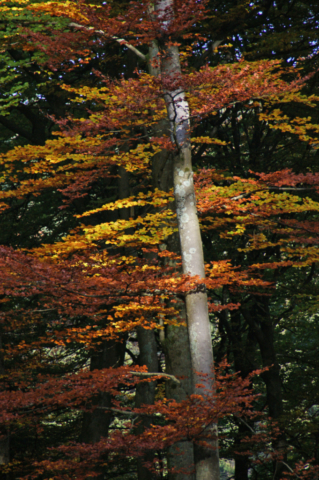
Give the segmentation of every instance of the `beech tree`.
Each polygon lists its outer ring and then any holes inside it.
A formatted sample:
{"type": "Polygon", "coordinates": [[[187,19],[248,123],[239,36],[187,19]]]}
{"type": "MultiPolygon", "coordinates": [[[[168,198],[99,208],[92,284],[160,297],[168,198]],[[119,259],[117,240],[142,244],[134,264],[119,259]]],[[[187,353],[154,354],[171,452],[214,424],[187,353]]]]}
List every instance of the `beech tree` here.
{"type": "MultiPolygon", "coordinates": [[[[5,190],[2,195],[4,213],[10,206],[11,199],[34,198],[43,190],[62,191],[66,208],[82,200],[99,180],[107,182],[119,175],[120,197],[79,213],[83,223],[53,244],[38,245],[27,252],[4,247],[2,251],[2,292],[4,300],[4,337],[13,339],[17,328],[25,338],[5,342],[3,407],[5,456],[3,462],[8,463],[9,424],[13,428],[32,419],[38,435],[54,414],[54,423],[69,421],[85,410],[80,440],[93,445],[64,446],[57,440],[56,461],[48,460],[43,451],[34,467],[38,473],[57,476],[85,476],[100,472],[106,462],[111,476],[118,475],[118,459],[136,457],[143,460],[138,470],[140,478],[154,477],[153,462],[160,476],[163,451],[183,462],[171,461],[169,475],[176,478],[190,477],[192,461],[181,454],[187,442],[187,456],[195,443],[196,478],[218,478],[218,458],[215,425],[220,417],[250,415],[249,405],[252,398],[245,390],[251,377],[228,387],[214,381],[211,333],[208,313],[236,312],[240,306],[233,292],[251,289],[257,297],[265,287],[268,293],[272,284],[259,273],[267,269],[311,266],[316,260],[316,251],[310,247],[299,261],[295,259],[306,234],[310,244],[315,242],[316,225],[299,220],[281,220],[282,215],[317,213],[318,203],[289,194],[289,188],[317,188],[317,174],[294,174],[288,170],[242,178],[206,169],[197,176],[198,193],[195,199],[190,145],[226,147],[228,142],[208,136],[191,136],[190,117],[195,130],[208,119],[243,104],[246,111],[257,111],[261,120],[314,146],[317,126],[305,117],[289,121],[276,106],[282,102],[311,107],[318,98],[306,98],[298,93],[306,79],[285,83],[278,63],[266,60],[252,63],[242,62],[186,72],[186,62],[197,42],[184,50],[180,41],[192,37],[191,30],[205,20],[206,13],[200,4],[160,2],[154,5],[133,4],[119,14],[109,5],[91,6],[82,1],[65,4],[40,2],[30,7],[33,12],[47,12],[54,18],[66,17],[69,31],[45,35],[28,31],[24,49],[44,49],[50,68],[72,69],[90,60],[90,52],[101,39],[111,44],[115,42],[143,60],[147,54],[142,50],[151,47],[148,61],[151,75],[137,71],[134,78],[113,80],[96,72],[97,86],[61,86],[80,111],[87,105],[89,114],[54,120],[60,131],[43,145],[16,148],[3,156],[5,190]],[[155,382],[168,374],[150,370],[151,361],[157,354],[153,329],[183,329],[180,298],[185,298],[191,358],[189,377],[193,376],[192,396],[178,404],[161,400],[154,404],[155,382]],[[280,254],[276,261],[257,263],[240,268],[220,259],[205,267],[197,213],[203,216],[204,228],[220,232],[225,241],[242,236],[251,228],[257,231],[239,247],[246,253],[280,246],[280,254]],[[109,368],[123,364],[126,334],[136,328],[142,360],[144,347],[153,342],[152,352],[145,351],[146,364],[152,374],[131,367],[109,368]],[[169,164],[166,175],[174,173],[175,205],[169,188],[149,190],[151,161],[155,183],[164,181],[157,166],[169,164]],[[166,250],[177,229],[180,239],[183,275],[179,271],[177,248],[166,250]],[[216,292],[223,286],[232,294],[221,302],[208,301],[206,291],[216,292]],[[146,377],[154,381],[140,384],[134,410],[129,407],[129,395],[139,379],[146,377]],[[111,423],[113,413],[130,420],[117,426],[111,423]],[[111,221],[109,212],[119,210],[119,220],[111,221]],[[282,238],[276,241],[268,239],[265,230],[282,238]],[[132,418],[139,416],[140,423],[136,430],[132,418]],[[87,372],[87,358],[91,358],[91,372],[87,372]],[[78,373],[69,377],[64,374],[75,369],[78,373]],[[80,460],[75,463],[67,459],[71,455],[80,460]],[[19,359],[26,367],[19,371],[19,359]],[[296,225],[301,234],[293,234],[296,225]]],[[[167,377],[168,391],[180,384],[173,369],[167,377]]],[[[176,339],[169,344],[168,359],[177,343],[176,339]]],[[[295,70],[287,69],[284,74],[296,77],[295,70]]],[[[272,367],[271,359],[263,366],[272,367]]]]}

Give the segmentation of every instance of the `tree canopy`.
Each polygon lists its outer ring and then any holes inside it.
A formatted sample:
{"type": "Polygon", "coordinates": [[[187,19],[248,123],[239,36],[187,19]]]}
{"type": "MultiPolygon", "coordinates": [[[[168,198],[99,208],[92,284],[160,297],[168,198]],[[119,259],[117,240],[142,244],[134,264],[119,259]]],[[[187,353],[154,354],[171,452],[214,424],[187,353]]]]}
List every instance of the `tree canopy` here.
{"type": "Polygon", "coordinates": [[[118,2],[76,0],[62,2],[0,1],[1,48],[0,127],[1,140],[0,327],[0,462],[2,479],[64,479],[93,477],[126,479],[217,480],[224,475],[222,461],[230,459],[235,480],[260,479],[316,478],[318,474],[318,346],[317,281],[319,210],[317,52],[318,5],[307,2],[207,2],[170,0],[118,2]]]}

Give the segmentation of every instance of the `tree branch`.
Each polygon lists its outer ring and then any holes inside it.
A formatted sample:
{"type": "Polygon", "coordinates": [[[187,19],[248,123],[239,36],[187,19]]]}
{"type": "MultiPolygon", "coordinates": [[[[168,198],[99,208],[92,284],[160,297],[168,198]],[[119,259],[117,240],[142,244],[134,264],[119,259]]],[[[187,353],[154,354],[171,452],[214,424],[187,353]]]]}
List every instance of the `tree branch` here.
{"type": "Polygon", "coordinates": [[[149,372],[135,372],[131,371],[130,373],[134,376],[144,377],[161,376],[166,377],[175,383],[179,385],[180,385],[180,381],[173,375],[163,373],[149,372]]]}
{"type": "MultiPolygon", "coordinates": [[[[116,41],[122,45],[123,44],[129,49],[133,52],[144,61],[146,61],[146,56],[135,47],[127,42],[125,39],[116,36],[109,37],[116,41]]],[[[97,33],[106,36],[108,35],[102,30],[96,30],[92,27],[86,27],[82,25],[73,22],[69,24],[69,27],[77,28],[81,28],[87,30],[94,30],[94,33],[97,33]]]]}
{"type": "Polygon", "coordinates": [[[7,119],[7,117],[1,116],[0,119],[0,123],[6,128],[10,130],[14,133],[19,135],[25,138],[31,142],[32,143],[34,143],[34,140],[32,134],[26,129],[22,127],[21,127],[10,120],[7,119]]]}
{"type": "Polygon", "coordinates": [[[95,408],[105,410],[121,414],[135,417],[138,416],[153,416],[156,414],[142,413],[141,412],[137,413],[132,411],[123,410],[115,408],[109,407],[98,406],[95,408]]]}

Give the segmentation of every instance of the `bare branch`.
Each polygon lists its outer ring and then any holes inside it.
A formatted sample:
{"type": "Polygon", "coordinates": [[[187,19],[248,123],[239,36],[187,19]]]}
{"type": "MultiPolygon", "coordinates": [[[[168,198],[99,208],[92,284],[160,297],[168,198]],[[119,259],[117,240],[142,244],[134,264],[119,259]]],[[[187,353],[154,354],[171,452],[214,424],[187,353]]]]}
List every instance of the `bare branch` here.
{"type": "Polygon", "coordinates": [[[251,433],[256,434],[256,433],[246,421],[234,414],[233,417],[237,420],[241,422],[243,424],[249,429],[251,433]]]}
{"type": "Polygon", "coordinates": [[[165,373],[147,372],[135,372],[131,371],[130,373],[135,376],[144,377],[160,376],[165,377],[169,379],[175,383],[179,385],[180,383],[180,381],[173,375],[165,374],[165,373]]]}
{"type": "MultiPolygon", "coordinates": [[[[111,36],[109,37],[116,41],[122,45],[124,44],[126,47],[132,51],[139,57],[144,61],[146,61],[146,56],[135,47],[127,42],[125,39],[120,38],[116,36],[111,36]]],[[[69,24],[69,27],[77,28],[81,28],[87,30],[94,30],[94,33],[97,33],[106,36],[108,35],[102,30],[96,30],[92,27],[87,27],[73,22],[69,24]]]]}
{"type": "Polygon", "coordinates": [[[97,406],[96,408],[113,412],[121,414],[135,417],[138,416],[154,416],[154,414],[144,413],[140,413],[142,412],[137,413],[133,411],[122,410],[120,409],[109,407],[97,406]]]}

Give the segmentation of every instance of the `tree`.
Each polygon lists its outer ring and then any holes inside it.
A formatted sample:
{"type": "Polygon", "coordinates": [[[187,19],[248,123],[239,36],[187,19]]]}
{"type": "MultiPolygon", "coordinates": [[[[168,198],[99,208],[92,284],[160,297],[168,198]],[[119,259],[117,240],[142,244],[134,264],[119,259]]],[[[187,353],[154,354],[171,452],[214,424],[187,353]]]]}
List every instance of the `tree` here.
{"type": "MultiPolygon", "coordinates": [[[[184,206],[186,189],[192,189],[191,177],[183,179],[191,171],[187,105],[182,92],[187,92],[192,112],[199,124],[215,112],[235,102],[245,102],[252,98],[263,98],[272,91],[274,104],[282,99],[304,104],[305,100],[293,92],[303,84],[298,80],[289,85],[282,81],[275,62],[243,63],[183,74],[179,66],[177,46],[173,42],[184,30],[203,17],[203,12],[199,9],[194,20],[194,8],[191,4],[180,17],[173,17],[170,5],[161,6],[151,14],[140,4],[129,9],[123,26],[123,16],[113,18],[111,7],[91,8],[82,3],[80,12],[75,2],[66,13],[59,4],[37,5],[36,10],[47,9],[52,14],[65,14],[77,23],[77,30],[67,37],[80,38],[80,52],[84,41],[94,43],[97,32],[115,42],[120,34],[130,39],[132,25],[137,24],[139,43],[158,42],[161,75],[155,78],[142,73],[134,79],[116,81],[100,77],[101,89],[65,87],[70,95],[77,94],[74,103],[80,106],[84,99],[90,103],[90,117],[57,122],[62,131],[57,140],[50,140],[41,148],[16,149],[5,156],[6,174],[14,184],[15,189],[4,193],[3,198],[37,194],[43,188],[63,189],[68,204],[82,197],[97,179],[114,175],[115,164],[137,174],[133,189],[142,191],[139,196],[113,202],[85,213],[85,217],[102,214],[108,210],[134,208],[141,215],[113,223],[100,223],[83,226],[54,245],[33,249],[29,256],[4,248],[3,276],[4,294],[12,297],[12,309],[6,311],[7,319],[16,317],[19,307],[20,325],[30,325],[30,345],[19,343],[20,352],[35,351],[34,329],[45,305],[60,315],[58,327],[53,327],[53,340],[56,345],[74,344],[74,348],[85,339],[86,348],[93,348],[97,337],[103,340],[115,338],[118,331],[132,330],[137,325],[151,327],[164,321],[171,322],[178,312],[165,304],[168,298],[185,294],[190,326],[192,302],[198,297],[207,310],[204,288],[214,289],[221,285],[261,286],[268,285],[245,272],[235,277],[233,268],[222,263],[219,277],[210,267],[208,281],[203,279],[203,265],[196,261],[194,271],[187,263],[192,255],[201,250],[201,243],[190,246],[184,231],[187,215],[198,223],[194,198],[188,197],[190,203],[184,206]],[[170,220],[174,214],[165,208],[172,198],[164,192],[144,193],[149,180],[143,181],[142,176],[147,174],[149,159],[164,146],[175,159],[177,173],[175,185],[182,250],[184,277],[170,277],[172,268],[149,264],[149,259],[141,252],[163,242],[175,230],[170,220]],[[166,117],[163,99],[163,91],[171,126],[171,139],[166,135],[154,136],[152,142],[148,137],[153,125],[166,117]],[[13,161],[29,161],[22,178],[13,161]],[[146,212],[147,205],[159,207],[163,210],[155,213],[146,212]],[[118,258],[114,255],[116,248],[125,249],[125,254],[118,258]],[[113,247],[109,254],[105,250],[104,241],[113,247]],[[17,278],[17,269],[23,272],[24,279],[17,278]],[[35,300],[30,310],[28,303],[29,298],[35,300]],[[186,155],[188,164],[179,165],[186,155]],[[99,318],[103,328],[95,328],[99,318]]],[[[212,370],[210,332],[207,313],[200,316],[207,330],[203,340],[208,350],[194,345],[194,334],[190,336],[196,375],[210,374],[212,370]],[[204,350],[208,353],[203,364],[198,363],[204,350]]],[[[61,62],[59,55],[71,50],[68,45],[57,52],[52,51],[61,39],[45,39],[35,32],[34,40],[45,40],[47,54],[59,53],[55,60],[61,62]]],[[[205,478],[207,465],[216,470],[211,464],[212,450],[201,438],[201,446],[206,446],[205,461],[200,456],[198,478],[205,478]]],[[[38,344],[39,359],[44,349],[52,345],[52,328],[47,328],[38,344]]],[[[236,188],[234,222],[242,217],[241,196],[248,193],[236,188]]],[[[304,182],[316,183],[316,177],[295,178],[285,172],[285,179],[288,185],[304,182]]],[[[41,369],[50,363],[48,359],[35,361],[36,355],[32,353],[29,368],[41,369]]],[[[200,381],[208,391],[214,388],[212,376],[208,375],[200,381]]],[[[303,136],[306,123],[301,119],[293,131],[303,136]]],[[[273,116],[267,113],[264,121],[281,122],[277,111],[273,116]]],[[[228,302],[221,306],[211,306],[215,311],[229,309],[236,305],[228,302]]],[[[213,430],[203,432],[206,440],[215,441],[213,430]]],[[[297,202],[287,197],[285,206],[291,210],[297,202]]],[[[252,188],[266,189],[263,183],[251,181],[252,188]]],[[[210,138],[195,138],[192,142],[216,142],[210,138]]],[[[269,179],[270,188],[276,188],[277,176],[269,179]]],[[[218,200],[222,210],[226,201],[223,193],[218,200]]],[[[269,201],[268,196],[263,205],[265,218],[270,213],[265,207],[269,201]]],[[[233,182],[227,178],[219,177],[221,182],[233,182]]],[[[250,192],[248,212],[251,216],[250,192]]],[[[196,393],[205,392],[202,385],[196,393]]],[[[285,120],[280,128],[288,128],[285,120]]],[[[228,188],[227,196],[232,195],[232,189],[228,188]]],[[[116,448],[111,438],[111,448],[116,448]]]]}

